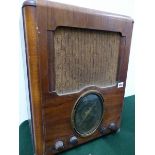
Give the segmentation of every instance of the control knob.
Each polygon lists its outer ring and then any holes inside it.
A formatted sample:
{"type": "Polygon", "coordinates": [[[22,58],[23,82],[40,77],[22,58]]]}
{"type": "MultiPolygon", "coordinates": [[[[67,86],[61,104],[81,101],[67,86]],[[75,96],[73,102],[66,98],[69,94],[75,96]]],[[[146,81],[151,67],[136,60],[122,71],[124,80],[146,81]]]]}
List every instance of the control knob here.
{"type": "Polygon", "coordinates": [[[60,150],[64,148],[64,144],[63,141],[57,141],[55,144],[55,150],[60,150]]]}
{"type": "Polygon", "coordinates": [[[78,143],[78,140],[76,136],[72,136],[70,139],[70,144],[74,145],[78,143]]]}

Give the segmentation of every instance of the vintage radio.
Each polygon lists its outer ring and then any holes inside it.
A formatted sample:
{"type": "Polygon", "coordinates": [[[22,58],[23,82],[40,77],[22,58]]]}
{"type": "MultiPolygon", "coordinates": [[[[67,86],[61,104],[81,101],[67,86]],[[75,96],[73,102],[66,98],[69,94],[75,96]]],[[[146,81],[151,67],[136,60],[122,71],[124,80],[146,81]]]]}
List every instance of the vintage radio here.
{"type": "Polygon", "coordinates": [[[94,139],[117,131],[120,127],[121,114],[122,110],[126,80],[133,23],[131,18],[125,16],[72,6],[56,3],[49,1],[38,0],[38,2],[30,1],[26,1],[23,6],[23,16],[25,35],[27,62],[31,108],[32,127],[35,150],[36,155],[52,155],[74,147],[94,139]]]}

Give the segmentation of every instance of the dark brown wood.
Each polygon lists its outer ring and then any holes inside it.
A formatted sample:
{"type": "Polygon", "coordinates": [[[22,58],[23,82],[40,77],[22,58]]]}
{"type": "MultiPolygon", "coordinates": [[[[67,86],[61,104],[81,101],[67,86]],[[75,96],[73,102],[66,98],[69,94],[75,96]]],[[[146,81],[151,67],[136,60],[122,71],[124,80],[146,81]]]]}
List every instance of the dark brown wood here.
{"type": "MultiPolygon", "coordinates": [[[[78,144],[76,145],[82,144],[99,137],[103,135],[98,131],[88,137],[82,138],[75,133],[71,125],[71,113],[74,105],[80,95],[90,90],[95,90],[100,92],[104,99],[105,110],[101,126],[108,128],[109,124],[113,122],[120,126],[121,115],[124,95],[128,64],[129,55],[132,31],[133,24],[133,20],[126,16],[117,15],[94,10],[61,4],[42,0],[38,0],[36,6],[31,2],[24,2],[23,11],[25,31],[25,37],[27,57],[27,62],[29,77],[29,85],[31,104],[31,110],[34,135],[35,149],[36,155],[44,155],[42,154],[52,155],[59,152],[53,149],[54,145],[57,140],[63,140],[65,146],[63,151],[73,147],[69,142],[69,138],[75,134],[78,138],[78,144]],[[68,94],[64,94],[58,95],[55,89],[55,68],[54,33],[56,28],[62,26],[86,29],[120,33],[121,40],[120,43],[117,73],[117,81],[124,82],[124,86],[118,89],[117,85],[106,88],[102,88],[95,86],[88,86],[77,92],[73,92],[68,94]]],[[[110,129],[107,129],[106,134],[112,133],[110,129]]]]}
{"type": "Polygon", "coordinates": [[[28,5],[23,8],[23,15],[25,34],[25,42],[27,59],[27,63],[29,82],[29,89],[31,105],[32,124],[33,130],[33,136],[35,147],[35,151],[37,154],[38,155],[42,155],[43,153],[44,140],[43,139],[44,136],[43,131],[42,112],[42,105],[41,83],[40,85],[41,82],[39,70],[39,56],[37,52],[37,38],[36,19],[36,8],[37,7],[28,5]]]}
{"type": "MultiPolygon", "coordinates": [[[[51,97],[51,95],[47,96],[46,99],[47,101],[44,107],[45,113],[45,127],[46,125],[45,134],[45,139],[47,154],[51,154],[51,149],[50,149],[57,140],[63,140],[65,144],[65,150],[72,147],[74,147],[69,144],[69,139],[72,135],[76,135],[78,137],[79,143],[80,144],[84,143],[95,138],[102,136],[102,134],[98,131],[89,137],[83,138],[77,135],[72,128],[71,123],[71,115],[72,109],[76,101],[79,97],[81,95],[85,92],[89,90],[96,90],[100,92],[103,96],[105,101],[104,104],[105,110],[104,114],[103,121],[100,126],[103,126],[107,128],[110,122],[115,122],[119,128],[120,124],[120,121],[123,102],[124,92],[124,88],[117,89],[117,87],[102,89],[95,87],[88,87],[79,93],[72,94],[68,95],[58,96],[56,95],[51,97]]],[[[109,131],[108,129],[107,134],[110,133],[110,129],[109,131]]],[[[54,153],[58,151],[53,150],[53,154],[54,153]]]]}

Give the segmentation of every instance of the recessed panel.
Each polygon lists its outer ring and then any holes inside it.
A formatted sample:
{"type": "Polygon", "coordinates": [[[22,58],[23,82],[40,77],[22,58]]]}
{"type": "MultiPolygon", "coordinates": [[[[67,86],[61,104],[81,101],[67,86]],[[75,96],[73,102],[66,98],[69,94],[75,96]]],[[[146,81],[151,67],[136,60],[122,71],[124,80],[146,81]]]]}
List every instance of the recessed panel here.
{"type": "Polygon", "coordinates": [[[118,33],[101,31],[97,30],[92,30],[75,28],[63,27],[58,27],[54,34],[54,45],[55,59],[54,57],[55,63],[55,89],[58,94],[72,93],[78,91],[87,86],[94,85],[99,87],[103,87],[112,86],[116,84],[116,80],[118,63],[119,48],[120,40],[120,34],[118,33]]]}

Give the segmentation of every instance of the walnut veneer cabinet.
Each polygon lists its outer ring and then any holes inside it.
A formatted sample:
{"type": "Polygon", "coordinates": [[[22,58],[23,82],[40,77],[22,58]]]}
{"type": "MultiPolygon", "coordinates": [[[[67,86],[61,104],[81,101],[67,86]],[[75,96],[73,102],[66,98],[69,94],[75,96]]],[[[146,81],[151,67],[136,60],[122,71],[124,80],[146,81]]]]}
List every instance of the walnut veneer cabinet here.
{"type": "Polygon", "coordinates": [[[130,17],[94,10],[72,6],[48,1],[38,0],[37,3],[34,1],[26,1],[23,5],[23,19],[25,36],[25,40],[27,64],[29,87],[31,114],[32,132],[33,134],[35,155],[52,155],[82,144],[99,137],[118,131],[120,127],[122,109],[126,82],[129,55],[132,31],[133,25],[133,21],[130,17]]]}

